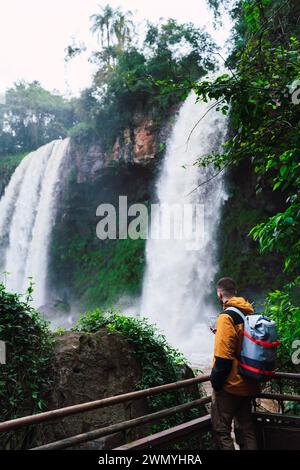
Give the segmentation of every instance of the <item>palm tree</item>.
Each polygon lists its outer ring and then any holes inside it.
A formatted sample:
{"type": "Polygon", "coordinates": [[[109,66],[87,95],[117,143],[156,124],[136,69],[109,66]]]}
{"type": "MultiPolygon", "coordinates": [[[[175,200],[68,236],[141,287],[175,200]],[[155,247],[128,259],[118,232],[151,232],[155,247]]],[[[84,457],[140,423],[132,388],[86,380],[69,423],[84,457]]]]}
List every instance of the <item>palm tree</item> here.
{"type": "Polygon", "coordinates": [[[128,18],[132,17],[132,13],[133,12],[129,11],[125,14],[118,8],[115,13],[115,19],[113,25],[113,30],[117,40],[117,46],[120,51],[124,50],[124,46],[131,40],[131,33],[134,28],[133,21],[128,18]]]}
{"type": "Polygon", "coordinates": [[[103,49],[104,48],[109,49],[115,45],[118,51],[123,51],[126,43],[130,42],[131,37],[131,33],[134,28],[133,20],[129,19],[132,15],[131,11],[124,13],[118,8],[114,10],[108,3],[105,7],[101,7],[101,13],[92,15],[91,19],[93,22],[91,29],[92,33],[97,35],[103,49]],[[117,44],[113,44],[115,38],[117,44]]]}
{"type": "Polygon", "coordinates": [[[98,40],[101,39],[101,43],[102,47],[110,47],[111,43],[111,36],[113,33],[113,25],[115,17],[115,12],[111,6],[108,3],[105,7],[101,7],[102,13],[92,15],[90,18],[93,22],[91,29],[92,33],[98,35],[98,40]],[[106,39],[106,44],[104,43],[106,39]]]}

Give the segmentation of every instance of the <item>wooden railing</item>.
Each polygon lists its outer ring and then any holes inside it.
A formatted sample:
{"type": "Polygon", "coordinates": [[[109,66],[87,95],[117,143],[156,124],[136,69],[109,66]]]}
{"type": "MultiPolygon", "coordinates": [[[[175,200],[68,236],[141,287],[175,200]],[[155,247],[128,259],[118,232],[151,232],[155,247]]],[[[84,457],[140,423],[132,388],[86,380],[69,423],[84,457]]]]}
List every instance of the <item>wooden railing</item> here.
{"type": "MultiPolygon", "coordinates": [[[[33,425],[52,421],[77,414],[147,397],[187,387],[192,385],[199,384],[209,381],[209,375],[200,375],[193,378],[184,380],[155,387],[119,395],[85,403],[75,405],[53,410],[0,423],[0,432],[14,431],[20,428],[33,425]]],[[[124,431],[168,417],[180,412],[184,412],[188,410],[202,406],[211,402],[211,396],[208,396],[150,414],[90,431],[37,447],[31,450],[48,450],[63,449],[90,441],[113,434],[117,432],[124,431]]],[[[164,445],[179,440],[196,433],[200,434],[209,430],[211,427],[210,415],[208,414],[188,422],[123,445],[117,448],[118,450],[141,449],[150,447],[154,448],[159,445],[164,445]]],[[[300,395],[294,395],[278,393],[261,393],[257,398],[276,400],[280,402],[289,401],[300,402],[300,395]]],[[[283,373],[279,372],[272,378],[280,381],[285,380],[300,380],[300,374],[283,373]]]]}

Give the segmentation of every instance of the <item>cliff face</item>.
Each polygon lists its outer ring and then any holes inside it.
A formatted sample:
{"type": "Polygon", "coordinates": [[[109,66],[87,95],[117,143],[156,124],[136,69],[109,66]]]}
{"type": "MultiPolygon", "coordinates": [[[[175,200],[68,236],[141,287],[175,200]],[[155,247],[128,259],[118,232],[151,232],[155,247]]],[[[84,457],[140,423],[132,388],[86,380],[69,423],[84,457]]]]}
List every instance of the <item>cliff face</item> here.
{"type": "Polygon", "coordinates": [[[72,142],[70,152],[70,163],[73,167],[75,161],[77,173],[77,181],[79,184],[89,180],[95,180],[100,174],[102,169],[114,166],[139,166],[153,169],[159,162],[164,152],[168,138],[171,132],[174,120],[179,107],[177,106],[171,109],[167,118],[160,124],[155,123],[152,117],[143,115],[139,113],[133,117],[133,127],[124,129],[116,139],[110,150],[104,150],[102,143],[97,139],[87,145],[82,145],[75,140],[72,142]]]}

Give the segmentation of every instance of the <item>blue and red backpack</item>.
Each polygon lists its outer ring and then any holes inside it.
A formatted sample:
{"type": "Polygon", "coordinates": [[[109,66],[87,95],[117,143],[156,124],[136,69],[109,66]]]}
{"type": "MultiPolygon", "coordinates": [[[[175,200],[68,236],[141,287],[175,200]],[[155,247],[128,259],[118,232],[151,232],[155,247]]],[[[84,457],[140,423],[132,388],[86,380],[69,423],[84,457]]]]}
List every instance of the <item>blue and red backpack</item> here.
{"type": "Polygon", "coordinates": [[[244,315],[240,310],[235,307],[229,307],[225,309],[226,314],[228,310],[238,313],[242,318],[244,323],[242,347],[239,359],[239,373],[244,376],[260,382],[266,381],[276,372],[276,349],[280,344],[277,337],[277,331],[275,321],[262,314],[258,314],[244,315]]]}

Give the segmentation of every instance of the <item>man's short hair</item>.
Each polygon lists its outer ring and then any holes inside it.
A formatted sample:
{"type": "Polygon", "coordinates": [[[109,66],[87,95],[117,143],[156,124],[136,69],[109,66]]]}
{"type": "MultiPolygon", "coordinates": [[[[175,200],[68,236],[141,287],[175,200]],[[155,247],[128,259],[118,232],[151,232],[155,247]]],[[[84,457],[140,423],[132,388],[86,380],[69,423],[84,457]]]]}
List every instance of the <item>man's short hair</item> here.
{"type": "Polygon", "coordinates": [[[232,278],[228,277],[222,277],[217,283],[217,289],[221,290],[224,295],[230,296],[234,296],[236,293],[236,284],[234,280],[232,278]]]}

